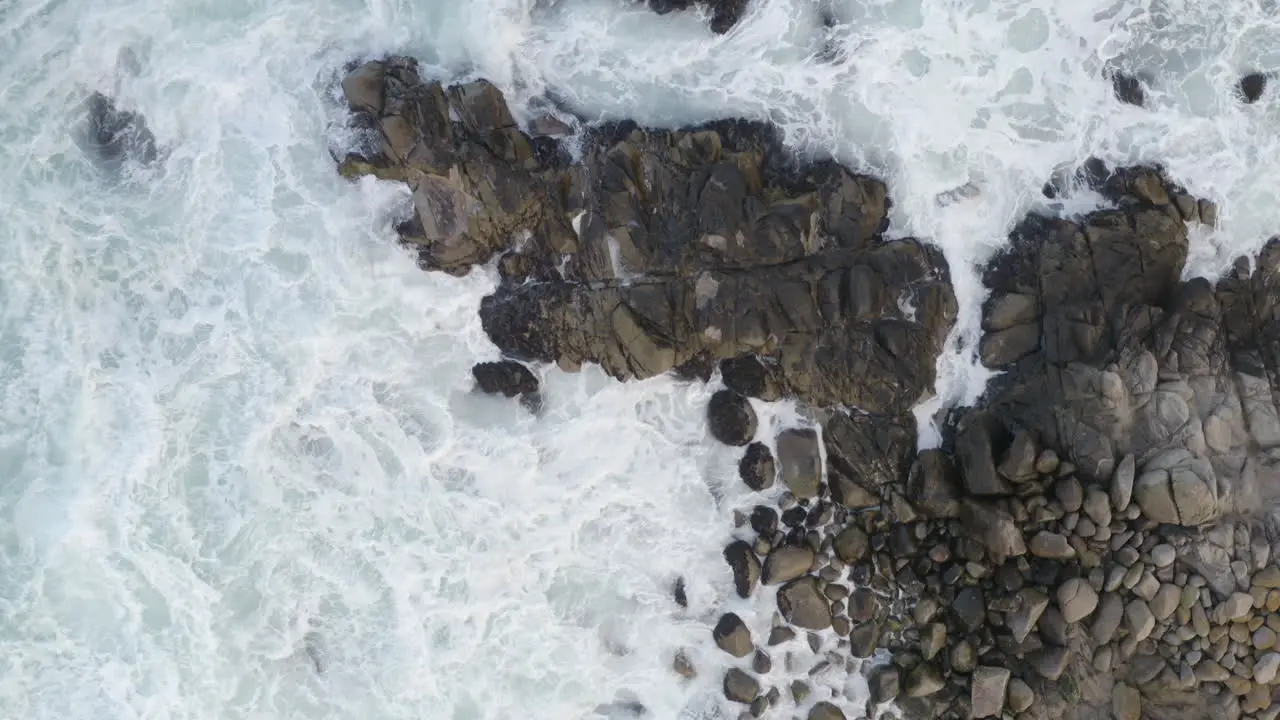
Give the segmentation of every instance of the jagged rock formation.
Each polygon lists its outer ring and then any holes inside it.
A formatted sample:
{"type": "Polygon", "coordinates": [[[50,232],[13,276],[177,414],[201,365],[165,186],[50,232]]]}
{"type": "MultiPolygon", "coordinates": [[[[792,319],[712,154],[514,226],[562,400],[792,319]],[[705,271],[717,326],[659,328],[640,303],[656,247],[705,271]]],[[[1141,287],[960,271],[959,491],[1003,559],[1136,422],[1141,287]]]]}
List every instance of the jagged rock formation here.
{"type": "Polygon", "coordinates": [[[557,363],[569,369],[593,361],[619,379],[650,377],[683,366],[754,355],[764,360],[760,372],[775,387],[819,405],[847,405],[874,413],[902,415],[932,389],[934,361],[955,315],[955,302],[941,255],[916,240],[884,241],[888,202],[883,183],[826,162],[796,168],[771,126],[730,120],[687,131],[648,131],[627,123],[604,127],[587,138],[583,162],[568,166],[552,142],[540,144],[517,127],[498,90],[483,82],[448,88],[420,79],[413,61],[397,58],[359,66],[342,83],[360,123],[371,130],[369,146],[343,160],[341,171],[406,181],[412,187],[416,213],[400,230],[426,267],[459,274],[499,253],[503,284],[480,308],[484,329],[503,353],[513,358],[557,363]]]}

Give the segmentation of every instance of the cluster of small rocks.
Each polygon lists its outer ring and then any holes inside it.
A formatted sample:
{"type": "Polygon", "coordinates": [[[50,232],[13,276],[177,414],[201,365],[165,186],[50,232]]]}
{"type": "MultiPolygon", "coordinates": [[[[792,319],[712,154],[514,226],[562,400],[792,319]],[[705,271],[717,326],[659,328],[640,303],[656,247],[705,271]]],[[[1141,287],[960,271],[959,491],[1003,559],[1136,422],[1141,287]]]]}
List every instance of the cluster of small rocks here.
{"type": "MultiPolygon", "coordinates": [[[[739,596],[775,592],[779,610],[768,638],[754,638],[737,614],[724,613],[712,633],[718,647],[751,665],[726,671],[724,696],[747,706],[746,717],[764,717],[785,691],[801,706],[811,690],[803,675],[826,671],[836,662],[855,672],[880,648],[892,652],[892,662],[869,670],[870,714],[890,700],[912,718],[1059,717],[1065,705],[1091,702],[1112,708],[1115,718],[1138,720],[1145,698],[1168,698],[1197,689],[1254,717],[1276,717],[1272,696],[1280,664],[1280,568],[1272,563],[1270,542],[1246,524],[1221,524],[1206,533],[1152,519],[1145,508],[1163,512],[1156,484],[1143,480],[1164,471],[1122,457],[1107,482],[1083,481],[1072,466],[1022,432],[999,454],[984,457],[1008,495],[995,497],[969,476],[983,445],[962,431],[959,468],[943,450],[924,450],[912,467],[905,500],[892,511],[837,500],[823,481],[816,431],[790,428],[775,437],[776,459],[765,444],[749,444],[740,464],[741,478],[752,490],[769,491],[777,481],[783,488],[778,505],[758,505],[739,516],[742,537],[724,549],[739,596]],[[823,650],[825,629],[837,636],[836,648],[785,688],[764,688],[751,672],[769,672],[772,655],[782,653],[791,668],[790,643],[807,643],[811,651],[823,650]],[[1234,582],[1230,588],[1213,587],[1193,560],[1206,545],[1226,551],[1234,582]]],[[[746,400],[726,389],[712,403],[713,414],[732,405],[737,424],[712,414],[717,437],[738,443],[756,424],[746,400]]],[[[814,705],[808,718],[845,717],[833,704],[814,705]]]]}

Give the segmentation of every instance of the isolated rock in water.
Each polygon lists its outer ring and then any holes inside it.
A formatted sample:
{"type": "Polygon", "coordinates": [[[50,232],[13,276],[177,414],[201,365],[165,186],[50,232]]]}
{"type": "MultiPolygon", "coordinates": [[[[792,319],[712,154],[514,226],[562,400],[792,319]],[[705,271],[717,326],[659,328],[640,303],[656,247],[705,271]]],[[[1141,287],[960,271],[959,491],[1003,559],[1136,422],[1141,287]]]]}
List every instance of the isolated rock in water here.
{"type": "Polygon", "coordinates": [[[744,704],[749,704],[756,699],[760,691],[759,682],[749,674],[737,668],[732,668],[726,672],[723,682],[723,691],[726,698],[732,701],[744,704]]]}
{"type": "Polygon", "coordinates": [[[733,613],[727,613],[722,616],[713,630],[713,637],[718,647],[727,653],[735,657],[742,658],[751,653],[754,649],[749,630],[739,616],[733,613]]]}
{"type": "Polygon", "coordinates": [[[1267,82],[1267,76],[1263,73],[1257,72],[1253,72],[1242,77],[1238,85],[1237,90],[1243,102],[1247,104],[1251,104],[1257,101],[1261,96],[1265,90],[1267,82]]]}
{"type": "Polygon", "coordinates": [[[488,394],[501,394],[507,397],[515,397],[519,395],[538,393],[540,383],[530,370],[522,364],[512,361],[480,362],[472,367],[472,373],[480,390],[488,394]]]}
{"type": "Polygon", "coordinates": [[[761,568],[759,561],[750,545],[744,541],[739,540],[728,545],[723,552],[723,556],[732,569],[736,591],[741,598],[748,598],[754,590],[759,580],[761,568]]]}
{"type": "Polygon", "coordinates": [[[714,33],[723,34],[729,31],[737,22],[747,7],[748,0],[647,0],[649,6],[656,12],[663,14],[674,11],[688,9],[695,6],[701,6],[711,14],[710,27],[714,33]]]}
{"type": "Polygon", "coordinates": [[[1117,71],[1112,76],[1111,80],[1114,94],[1121,102],[1141,107],[1145,106],[1145,92],[1141,82],[1136,76],[1117,71]]]}
{"type": "Polygon", "coordinates": [[[755,434],[757,426],[757,416],[746,398],[728,390],[721,390],[713,394],[708,405],[708,422],[712,436],[723,443],[735,446],[747,445],[755,434]]]}
{"type": "Polygon", "coordinates": [[[774,484],[776,472],[775,462],[772,454],[768,447],[762,443],[754,442],[749,445],[739,463],[739,474],[745,484],[753,490],[759,491],[769,488],[774,484]]]}
{"type": "Polygon", "coordinates": [[[156,161],[158,154],[155,137],[147,126],[145,119],[140,113],[119,109],[114,100],[100,92],[94,92],[87,101],[87,121],[85,133],[85,146],[105,167],[118,170],[124,163],[129,161],[144,165],[150,164],[156,161]]]}

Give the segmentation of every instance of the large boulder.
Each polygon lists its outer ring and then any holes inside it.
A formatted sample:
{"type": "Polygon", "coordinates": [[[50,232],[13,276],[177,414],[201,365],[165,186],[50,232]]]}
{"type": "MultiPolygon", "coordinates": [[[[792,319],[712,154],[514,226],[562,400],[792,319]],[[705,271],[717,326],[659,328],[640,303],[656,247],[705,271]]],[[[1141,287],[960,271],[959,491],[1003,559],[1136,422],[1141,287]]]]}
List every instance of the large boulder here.
{"type": "Polygon", "coordinates": [[[956,304],[941,253],[912,239],[885,240],[889,202],[883,182],[850,172],[832,161],[799,164],[774,126],[744,121],[719,121],[683,130],[644,130],[628,122],[598,126],[581,137],[581,159],[570,163],[549,137],[532,138],[519,127],[497,88],[483,81],[447,87],[423,78],[415,61],[397,57],[359,65],[343,81],[344,94],[365,140],[339,166],[346,177],[368,174],[408,184],[414,201],[415,215],[398,228],[424,267],[459,274],[498,255],[501,286],[481,303],[482,326],[503,354],[518,360],[542,360],[572,369],[591,361],[619,379],[652,377],[670,370],[759,355],[725,375],[731,386],[768,398],[791,393],[815,405],[840,405],[899,419],[932,391],[936,360],[956,314],[956,304]]]}
{"type": "Polygon", "coordinates": [[[777,595],[778,607],[784,619],[798,627],[811,630],[822,630],[831,626],[831,615],[829,603],[822,591],[816,578],[805,577],[786,584],[780,588],[777,595]]]}
{"type": "Polygon", "coordinates": [[[788,429],[780,433],[776,439],[779,474],[783,483],[792,494],[801,499],[811,499],[819,494],[822,478],[822,468],[817,434],[812,429],[788,429]]]}
{"type": "Polygon", "coordinates": [[[1134,484],[1134,497],[1145,515],[1153,520],[1163,523],[1196,526],[1212,523],[1223,513],[1218,498],[1219,490],[1215,470],[1209,460],[1183,448],[1176,448],[1158,453],[1147,462],[1134,484]]]}
{"type": "Polygon", "coordinates": [[[735,446],[748,445],[757,430],[757,416],[746,398],[728,390],[720,390],[713,394],[709,402],[707,412],[709,429],[713,437],[723,443],[735,446]]]}

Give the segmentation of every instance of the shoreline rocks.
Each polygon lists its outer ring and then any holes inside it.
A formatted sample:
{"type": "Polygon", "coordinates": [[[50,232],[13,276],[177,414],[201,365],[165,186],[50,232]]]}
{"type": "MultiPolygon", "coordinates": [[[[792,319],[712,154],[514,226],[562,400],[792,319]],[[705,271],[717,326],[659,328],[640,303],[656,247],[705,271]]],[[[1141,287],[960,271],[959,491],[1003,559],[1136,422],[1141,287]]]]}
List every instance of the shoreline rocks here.
{"type": "MultiPolygon", "coordinates": [[[[870,718],[890,699],[912,718],[1270,717],[1280,660],[1280,575],[1272,545],[1280,529],[1257,509],[1272,506],[1280,470],[1280,414],[1275,401],[1280,367],[1280,240],[1265,247],[1254,266],[1242,261],[1216,283],[1183,279],[1190,224],[1216,222],[1216,208],[1147,167],[1113,169],[1088,160],[1053,195],[1088,185],[1112,205],[1075,219],[1029,216],[1011,231],[1009,249],[987,267],[981,359],[1000,371],[980,406],[953,412],[941,448],[916,453],[911,407],[933,390],[935,364],[957,309],[941,254],[917,241],[884,238],[889,200],[883,183],[827,162],[797,167],[769,126],[732,120],[671,132],[618,123],[587,130],[581,162],[569,162],[554,140],[518,128],[500,93],[484,81],[447,87],[421,78],[411,60],[391,58],[355,68],[342,85],[366,144],[339,164],[344,176],[368,174],[408,184],[415,214],[399,231],[425,268],[458,274],[495,259],[502,282],[479,309],[484,330],[512,361],[554,362],[569,372],[593,361],[621,381],[676,371],[687,377],[722,377],[706,412],[711,436],[742,451],[737,472],[753,497],[723,554],[740,598],[772,592],[779,609],[761,645],[735,613],[721,613],[711,639],[736,665],[723,674],[723,695],[755,717],[771,717],[784,691],[816,718],[844,717],[826,674],[868,671],[870,718]],[[763,428],[750,402],[786,397],[815,412],[812,428],[763,428]],[[892,654],[890,665],[863,665],[878,649],[892,654]],[[779,666],[788,670],[788,684],[770,687],[779,666]]],[[[498,374],[497,392],[536,393],[516,366],[498,374]]],[[[672,669],[687,678],[697,673],[682,651],[672,669]]]]}

